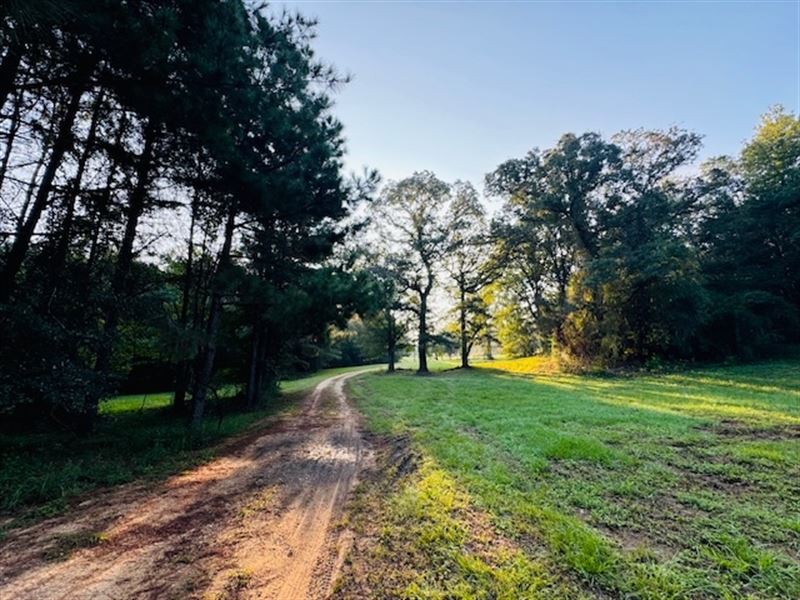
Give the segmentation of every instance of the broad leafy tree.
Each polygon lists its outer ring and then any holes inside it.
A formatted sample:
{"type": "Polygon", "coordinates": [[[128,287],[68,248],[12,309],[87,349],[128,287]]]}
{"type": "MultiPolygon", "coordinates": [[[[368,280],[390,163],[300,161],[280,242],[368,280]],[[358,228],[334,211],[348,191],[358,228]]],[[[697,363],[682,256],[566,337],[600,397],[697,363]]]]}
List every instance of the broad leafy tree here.
{"type": "Polygon", "coordinates": [[[422,374],[428,373],[427,354],[430,332],[429,318],[430,314],[429,300],[449,246],[450,236],[448,217],[450,213],[451,187],[430,172],[419,172],[399,182],[391,182],[384,188],[376,205],[377,214],[376,221],[380,227],[380,235],[391,243],[397,253],[394,262],[399,285],[408,291],[410,298],[405,306],[416,315],[418,327],[417,334],[418,372],[422,374]]]}
{"type": "Polygon", "coordinates": [[[444,267],[451,279],[457,302],[456,306],[461,368],[468,368],[470,350],[475,340],[482,332],[484,328],[482,324],[487,318],[487,308],[479,293],[494,279],[498,266],[492,259],[492,249],[489,226],[484,208],[477,193],[470,183],[456,182],[453,186],[450,208],[449,235],[447,253],[444,260],[444,267]]]}

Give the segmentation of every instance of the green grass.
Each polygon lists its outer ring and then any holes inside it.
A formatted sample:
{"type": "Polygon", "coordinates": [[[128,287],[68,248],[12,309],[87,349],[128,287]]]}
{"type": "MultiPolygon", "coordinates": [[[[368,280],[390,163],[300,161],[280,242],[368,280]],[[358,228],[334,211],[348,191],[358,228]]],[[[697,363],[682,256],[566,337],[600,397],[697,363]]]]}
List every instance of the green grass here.
{"type": "MultiPolygon", "coordinates": [[[[190,437],[185,420],[170,411],[171,393],[121,396],[102,402],[95,432],[88,436],[78,436],[73,433],[48,430],[18,434],[0,434],[0,516],[12,518],[5,525],[6,529],[29,519],[56,514],[63,511],[76,496],[99,487],[116,485],[141,478],[159,479],[213,457],[216,444],[226,438],[241,432],[258,421],[291,407],[291,395],[311,389],[324,378],[354,369],[347,368],[321,371],[305,378],[292,380],[281,385],[282,395],[266,407],[250,412],[231,412],[220,415],[218,407],[211,403],[200,436],[190,437]]],[[[236,393],[236,386],[228,386],[219,393],[223,399],[236,393]]]]}
{"type": "Polygon", "coordinates": [[[402,576],[377,576],[387,586],[386,595],[419,598],[571,597],[690,598],[800,598],[800,361],[792,360],[664,374],[620,377],[578,376],[553,373],[549,365],[527,360],[478,364],[489,369],[444,372],[424,379],[409,374],[364,376],[350,384],[371,429],[386,436],[411,435],[424,467],[378,497],[372,518],[385,521],[374,556],[404,554],[412,557],[402,576]],[[424,494],[433,502],[458,497],[457,515],[482,514],[490,523],[497,546],[511,545],[536,584],[536,591],[498,592],[498,560],[478,557],[496,577],[464,573],[481,533],[433,522],[424,511],[409,510],[403,498],[424,494]],[[469,593],[459,595],[446,592],[466,580],[469,593]]]}

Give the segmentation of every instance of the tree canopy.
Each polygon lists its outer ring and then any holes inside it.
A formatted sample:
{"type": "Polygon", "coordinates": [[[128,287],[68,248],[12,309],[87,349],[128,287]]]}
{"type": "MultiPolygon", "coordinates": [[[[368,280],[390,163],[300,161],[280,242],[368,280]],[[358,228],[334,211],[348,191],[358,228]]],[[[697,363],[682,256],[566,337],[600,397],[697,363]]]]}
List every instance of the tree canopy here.
{"type": "Polygon", "coordinates": [[[3,235],[0,277],[0,317],[5,334],[0,349],[2,411],[17,413],[42,411],[90,428],[100,400],[121,384],[135,364],[163,365],[174,373],[162,385],[176,385],[176,410],[192,412],[195,425],[202,420],[207,397],[215,392],[216,378],[226,371],[247,382],[243,401],[252,406],[268,393],[282,364],[310,364],[331,323],[344,323],[357,306],[360,280],[332,259],[334,246],[347,234],[346,218],[353,206],[370,194],[373,183],[347,180],[342,173],[343,138],[341,124],[331,115],[330,93],[345,80],[315,57],[311,44],[315,23],[293,14],[271,15],[242,2],[172,0],[134,3],[38,0],[4,5],[0,32],[6,49],[0,67],[2,157],[0,165],[3,235]]]}

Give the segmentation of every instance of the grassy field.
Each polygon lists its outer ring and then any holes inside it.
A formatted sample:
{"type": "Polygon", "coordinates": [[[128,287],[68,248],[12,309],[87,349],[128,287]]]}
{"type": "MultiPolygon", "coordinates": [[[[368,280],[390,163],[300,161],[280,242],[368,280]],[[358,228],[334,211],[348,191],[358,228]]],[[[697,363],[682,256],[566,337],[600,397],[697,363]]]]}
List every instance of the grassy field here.
{"type": "Polygon", "coordinates": [[[357,543],[340,591],[342,596],[434,598],[800,598],[800,360],[625,377],[574,376],[555,373],[551,363],[538,359],[478,363],[481,369],[448,371],[429,376],[371,374],[349,384],[376,437],[382,476],[362,487],[354,505],[352,526],[365,542],[357,543]]]}
{"type": "MultiPolygon", "coordinates": [[[[308,390],[327,377],[362,367],[322,370],[310,376],[281,383],[282,396],[265,408],[251,412],[231,412],[220,415],[218,409],[211,405],[201,435],[190,440],[185,419],[170,413],[171,393],[166,393],[115,397],[102,403],[95,433],[86,437],[79,437],[72,433],[47,431],[14,435],[0,433],[0,523],[6,517],[5,529],[20,522],[19,517],[32,518],[60,513],[75,496],[99,487],[114,485],[140,478],[161,478],[213,457],[216,444],[223,439],[243,431],[256,422],[291,407],[290,396],[308,390]]],[[[221,397],[237,393],[234,385],[222,390],[221,397]]]]}

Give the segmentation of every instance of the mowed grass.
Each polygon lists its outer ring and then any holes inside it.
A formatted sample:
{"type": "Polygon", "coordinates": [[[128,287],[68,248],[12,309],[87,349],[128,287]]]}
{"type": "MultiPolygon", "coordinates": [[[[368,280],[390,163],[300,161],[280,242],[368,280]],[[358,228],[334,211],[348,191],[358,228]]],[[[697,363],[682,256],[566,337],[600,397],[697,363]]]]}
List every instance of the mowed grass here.
{"type": "Polygon", "coordinates": [[[281,383],[282,394],[267,406],[251,412],[225,410],[225,399],[237,393],[237,386],[227,386],[220,391],[221,402],[210,406],[200,435],[190,436],[185,419],[170,412],[172,393],[119,396],[101,403],[100,414],[95,430],[91,435],[81,436],[68,432],[55,432],[51,429],[34,432],[0,434],[0,523],[5,516],[5,528],[13,527],[28,519],[61,513],[76,496],[99,487],[116,485],[141,478],[159,479],[212,458],[220,441],[240,432],[269,416],[291,409],[293,397],[312,388],[326,377],[361,368],[322,370],[310,376],[281,383]]]}
{"type": "Polygon", "coordinates": [[[423,378],[408,374],[362,376],[350,384],[371,429],[387,439],[411,438],[421,468],[371,497],[368,485],[360,497],[365,516],[360,523],[376,536],[375,546],[353,559],[372,563],[371,594],[411,598],[800,598],[800,361],[792,360],[664,374],[610,377],[565,375],[553,372],[551,363],[538,359],[476,363],[481,369],[446,371],[423,378]],[[402,555],[399,569],[391,566],[402,555]]]}

